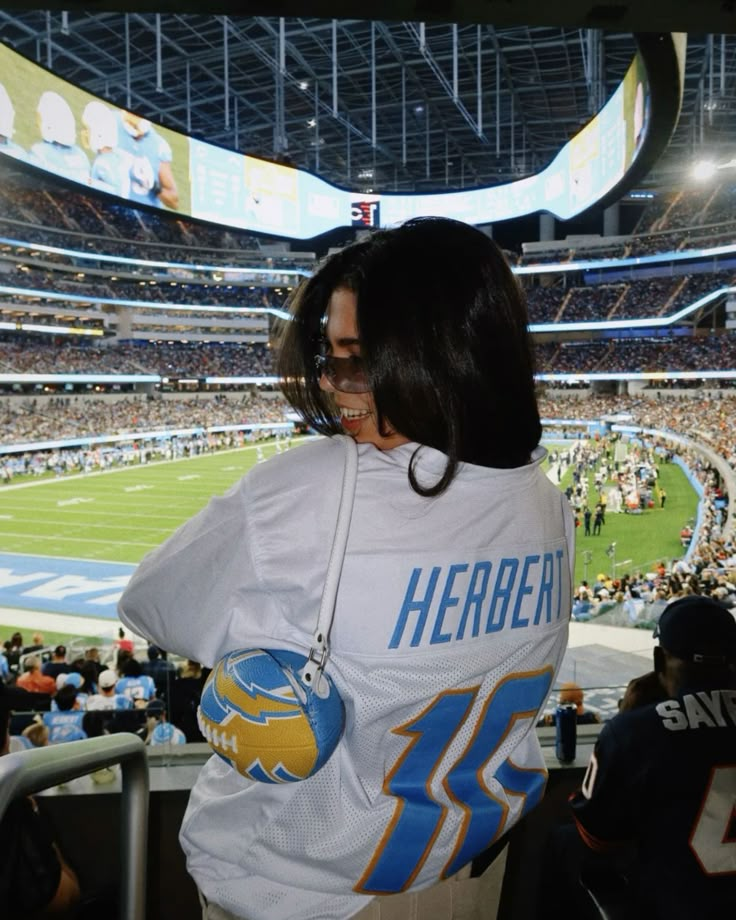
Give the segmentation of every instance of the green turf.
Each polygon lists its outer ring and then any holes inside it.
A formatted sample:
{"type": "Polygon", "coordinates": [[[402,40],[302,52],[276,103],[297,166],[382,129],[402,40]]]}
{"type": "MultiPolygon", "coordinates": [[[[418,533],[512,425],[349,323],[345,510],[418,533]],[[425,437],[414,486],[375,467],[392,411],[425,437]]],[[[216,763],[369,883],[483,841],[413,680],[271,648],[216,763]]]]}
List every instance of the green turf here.
{"type": "MultiPolygon", "coordinates": [[[[657,489],[661,486],[666,490],[667,498],[664,509],[660,508],[658,499],[654,507],[639,514],[618,513],[614,514],[607,511],[600,536],[585,536],[581,514],[581,526],[576,529],[576,561],[575,572],[576,584],[585,579],[592,582],[600,572],[613,577],[652,570],[661,559],[667,563],[682,556],[684,551],[678,534],[686,522],[693,520],[697,513],[697,496],[680,467],[674,464],[660,463],[657,489]],[[610,556],[606,552],[614,541],[617,545],[610,556]],[[591,555],[586,563],[586,553],[591,555]]],[[[596,494],[591,475],[589,492],[591,508],[594,512],[596,494]]],[[[562,481],[563,489],[569,480],[569,474],[562,481]]]]}
{"type": "MultiPolygon", "coordinates": [[[[138,465],[108,473],[44,480],[29,485],[0,487],[0,552],[70,557],[119,562],[137,562],[207,503],[210,497],[223,493],[252,467],[257,459],[255,448],[248,447],[239,450],[218,452],[179,461],[138,465]]],[[[265,458],[275,452],[275,444],[266,442],[262,447],[265,458]]]]}
{"type": "MultiPolygon", "coordinates": [[[[93,633],[86,633],[83,628],[85,618],[79,617],[80,628],[71,632],[30,629],[27,625],[0,624],[0,639],[3,641],[19,631],[27,643],[33,633],[38,632],[42,633],[44,645],[49,648],[60,644],[68,645],[72,639],[82,640],[88,646],[109,644],[110,639],[93,633]]],[[[113,620],[110,625],[115,625],[113,620]]]]}

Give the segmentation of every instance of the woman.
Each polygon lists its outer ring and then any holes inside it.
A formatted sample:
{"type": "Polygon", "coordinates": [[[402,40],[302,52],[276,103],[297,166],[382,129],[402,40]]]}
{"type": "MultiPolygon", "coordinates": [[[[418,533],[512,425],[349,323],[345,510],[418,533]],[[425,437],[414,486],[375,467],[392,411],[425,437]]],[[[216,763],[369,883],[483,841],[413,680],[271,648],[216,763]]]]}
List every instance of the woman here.
{"type": "MultiPolygon", "coordinates": [[[[321,770],[305,781],[287,785],[253,784],[215,756],[206,764],[193,790],[181,833],[189,869],[206,899],[205,916],[273,920],[351,917],[371,908],[369,897],[424,889],[455,874],[509,828],[543,794],[543,761],[533,729],[564,652],[571,605],[572,517],[566,500],[544,475],[526,309],[520,289],[498,249],[482,232],[458,222],[429,217],[378,233],[331,256],[297,294],[279,354],[284,393],[310,425],[324,435],[347,433],[358,443],[359,467],[354,509],[331,635],[328,670],[346,705],[346,728],[336,751],[321,770]]],[[[121,600],[121,619],[163,647],[211,666],[224,653],[241,647],[284,648],[307,653],[316,621],[339,502],[344,448],[328,436],[256,466],[231,492],[210,505],[142,563],[121,600]]],[[[429,894],[418,915],[430,918],[436,897],[429,894]]]]}

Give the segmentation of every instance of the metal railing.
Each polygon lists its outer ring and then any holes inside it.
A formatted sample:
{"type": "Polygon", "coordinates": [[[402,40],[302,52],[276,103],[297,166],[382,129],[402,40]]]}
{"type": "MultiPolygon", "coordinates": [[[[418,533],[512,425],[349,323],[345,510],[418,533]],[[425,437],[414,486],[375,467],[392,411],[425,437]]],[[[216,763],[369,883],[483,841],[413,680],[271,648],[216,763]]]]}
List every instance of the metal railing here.
{"type": "Polygon", "coordinates": [[[0,820],[12,800],[73,779],[117,763],[121,764],[122,786],[120,809],[121,878],[119,920],[145,920],[147,840],[149,782],[146,749],[141,739],[132,734],[120,733],[114,735],[66,743],[9,754],[0,758],[0,820]]]}

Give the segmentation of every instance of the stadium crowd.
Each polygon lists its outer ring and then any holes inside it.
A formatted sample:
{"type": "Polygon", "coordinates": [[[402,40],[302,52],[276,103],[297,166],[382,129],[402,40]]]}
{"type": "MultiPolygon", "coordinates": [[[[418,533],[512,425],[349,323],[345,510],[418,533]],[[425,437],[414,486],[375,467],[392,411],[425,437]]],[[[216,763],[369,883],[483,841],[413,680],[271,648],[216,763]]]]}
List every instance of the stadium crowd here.
{"type": "MultiPolygon", "coordinates": [[[[6,337],[0,338],[0,373],[68,374],[145,374],[169,377],[199,378],[209,376],[271,376],[275,373],[271,348],[264,343],[164,342],[137,340],[102,347],[54,337],[6,337]]],[[[599,340],[549,342],[536,344],[537,371],[546,374],[566,373],[575,374],[598,372],[731,371],[736,367],[736,342],[730,331],[716,330],[703,334],[690,336],[669,334],[599,340]]]]}
{"type": "Polygon", "coordinates": [[[733,270],[700,274],[638,278],[629,282],[602,283],[583,286],[564,287],[560,284],[549,286],[532,286],[527,289],[528,310],[531,322],[583,322],[596,320],[652,317],[671,314],[693,303],[706,294],[733,284],[735,280],[733,270]]]}
{"type": "MultiPolygon", "coordinates": [[[[39,297],[36,291],[48,291],[55,294],[62,293],[88,298],[92,302],[100,298],[198,306],[211,305],[241,307],[280,306],[287,292],[269,287],[256,287],[246,284],[221,284],[210,282],[195,283],[166,280],[160,283],[154,280],[134,281],[109,278],[102,280],[89,275],[85,281],[75,280],[73,275],[41,269],[25,267],[6,272],[3,277],[8,286],[21,287],[35,292],[31,295],[33,304],[47,303],[58,307],[59,301],[54,298],[39,297]]],[[[23,299],[21,294],[4,295],[4,303],[19,305],[23,299]]]]}
{"type": "Polygon", "coordinates": [[[715,333],[703,336],[687,337],[669,335],[652,337],[609,339],[591,342],[579,341],[548,342],[536,346],[537,369],[539,373],[553,374],[557,373],[580,374],[597,372],[601,373],[687,371],[729,371],[736,368],[736,343],[729,333],[715,333]]]}
{"type": "Polygon", "coordinates": [[[219,376],[268,376],[274,373],[269,347],[263,343],[172,343],[139,341],[102,348],[63,340],[59,343],[36,339],[34,343],[7,338],[0,342],[0,373],[30,373],[141,374],[190,377],[219,376]]]}
{"type": "MultiPolygon", "coordinates": [[[[11,751],[38,747],[130,730],[152,746],[204,741],[196,721],[196,709],[208,671],[193,661],[169,661],[167,653],[155,646],[137,646],[120,628],[117,640],[98,646],[63,645],[47,646],[41,633],[34,633],[31,643],[25,644],[21,633],[17,631],[4,641],[0,653],[0,683],[28,693],[27,712],[19,711],[11,723],[11,751]]],[[[96,781],[109,782],[109,776],[96,781]]]]}
{"type": "Polygon", "coordinates": [[[736,228],[733,218],[733,190],[729,182],[713,186],[708,184],[657,196],[647,204],[631,234],[614,243],[592,236],[584,240],[578,239],[568,248],[555,245],[546,250],[537,245],[524,252],[518,263],[525,265],[569,262],[576,260],[599,259],[618,259],[708,247],[732,242],[736,228]]]}
{"type": "Polygon", "coordinates": [[[0,402],[0,445],[7,447],[20,443],[35,441],[94,437],[178,428],[215,428],[219,426],[282,423],[288,406],[280,395],[273,394],[265,395],[253,388],[242,392],[217,394],[214,398],[195,397],[174,399],[138,396],[111,399],[103,397],[93,398],[81,397],[21,398],[0,402]]]}

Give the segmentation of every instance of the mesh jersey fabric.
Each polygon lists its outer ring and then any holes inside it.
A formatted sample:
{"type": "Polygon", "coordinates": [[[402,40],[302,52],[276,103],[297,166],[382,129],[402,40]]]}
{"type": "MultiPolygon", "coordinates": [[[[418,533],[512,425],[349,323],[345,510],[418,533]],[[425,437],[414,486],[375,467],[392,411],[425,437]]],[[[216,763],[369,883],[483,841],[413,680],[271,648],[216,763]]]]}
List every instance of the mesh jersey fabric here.
{"type": "MultiPolygon", "coordinates": [[[[334,755],[318,773],[302,783],[269,787],[247,781],[216,756],[203,767],[192,793],[180,836],[191,873],[208,900],[255,920],[340,920],[358,912],[372,895],[430,885],[460,868],[521,817],[523,806],[541,796],[546,775],[534,727],[564,653],[570,611],[574,529],[570,505],[542,471],[542,447],[526,467],[504,471],[463,464],[446,494],[430,499],[416,495],[407,482],[407,471],[416,443],[383,452],[361,444],[354,510],[331,635],[328,670],[346,705],[346,730],[334,755]]],[[[119,614],[124,623],[162,647],[210,665],[229,650],[251,647],[290,648],[305,654],[315,625],[337,513],[343,465],[342,446],[322,438],[258,465],[223,498],[218,498],[141,563],[120,601],[119,614]]],[[[422,446],[416,470],[421,482],[435,482],[445,465],[443,454],[422,446]]]]}

